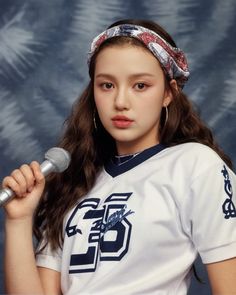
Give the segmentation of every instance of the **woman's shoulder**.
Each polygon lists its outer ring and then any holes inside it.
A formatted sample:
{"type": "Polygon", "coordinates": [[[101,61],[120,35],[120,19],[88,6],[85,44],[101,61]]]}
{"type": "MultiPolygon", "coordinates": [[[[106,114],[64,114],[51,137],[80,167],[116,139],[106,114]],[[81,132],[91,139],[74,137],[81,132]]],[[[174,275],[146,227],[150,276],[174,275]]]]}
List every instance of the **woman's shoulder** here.
{"type": "Polygon", "coordinates": [[[200,143],[192,142],[187,142],[189,143],[184,143],[169,147],[167,150],[169,149],[169,152],[175,154],[179,157],[180,156],[184,158],[197,159],[201,160],[205,159],[209,162],[211,160],[215,162],[216,161],[221,161],[222,163],[222,159],[220,157],[213,149],[206,145],[200,143]]]}
{"type": "Polygon", "coordinates": [[[208,170],[216,166],[221,167],[224,163],[220,156],[211,148],[203,144],[199,143],[189,142],[191,143],[185,143],[173,146],[166,148],[165,153],[163,153],[163,157],[165,155],[168,160],[166,163],[168,162],[173,169],[176,168],[176,170],[181,171],[187,174],[191,174],[193,176],[208,170]]]}

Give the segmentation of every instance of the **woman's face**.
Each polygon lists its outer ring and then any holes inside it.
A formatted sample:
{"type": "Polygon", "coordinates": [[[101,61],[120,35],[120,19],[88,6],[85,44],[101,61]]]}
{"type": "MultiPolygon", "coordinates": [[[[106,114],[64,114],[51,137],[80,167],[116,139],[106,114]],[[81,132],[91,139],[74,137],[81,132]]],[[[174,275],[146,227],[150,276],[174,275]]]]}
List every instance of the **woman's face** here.
{"type": "Polygon", "coordinates": [[[96,61],[94,77],[94,92],[95,102],[100,119],[104,127],[116,142],[118,154],[125,154],[138,152],[159,143],[159,126],[162,107],[168,105],[172,98],[171,92],[165,89],[165,80],[163,72],[157,59],[147,50],[141,47],[126,45],[121,46],[115,46],[104,48],[98,55],[96,61]]]}

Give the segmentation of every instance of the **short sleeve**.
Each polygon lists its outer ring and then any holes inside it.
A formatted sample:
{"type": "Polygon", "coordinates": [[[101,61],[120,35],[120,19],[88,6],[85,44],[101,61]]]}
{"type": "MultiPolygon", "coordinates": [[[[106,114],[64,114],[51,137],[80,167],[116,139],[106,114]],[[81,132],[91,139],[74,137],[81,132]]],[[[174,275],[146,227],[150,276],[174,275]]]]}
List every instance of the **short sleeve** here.
{"type": "Polygon", "coordinates": [[[236,257],[236,182],[236,176],[222,161],[217,159],[216,163],[211,163],[208,168],[201,172],[192,182],[190,188],[190,194],[188,198],[187,213],[185,213],[191,228],[190,234],[193,242],[204,263],[210,263],[220,261],[231,258],[236,257]]]}
{"type": "MultiPolygon", "coordinates": [[[[36,265],[40,267],[43,267],[55,270],[56,271],[61,272],[61,257],[62,253],[61,249],[59,249],[55,251],[52,250],[50,244],[48,243],[45,248],[37,254],[36,253],[36,265]]],[[[40,246],[43,242],[37,247],[40,248],[40,246]]],[[[37,251],[35,252],[37,253],[37,251]]]]}

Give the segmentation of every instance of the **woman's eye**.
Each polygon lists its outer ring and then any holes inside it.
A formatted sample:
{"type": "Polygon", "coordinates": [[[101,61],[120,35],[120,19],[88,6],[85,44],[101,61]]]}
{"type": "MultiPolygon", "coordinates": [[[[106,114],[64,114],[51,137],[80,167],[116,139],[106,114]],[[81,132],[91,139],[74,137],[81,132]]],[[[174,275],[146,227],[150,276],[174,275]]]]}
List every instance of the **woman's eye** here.
{"type": "Polygon", "coordinates": [[[101,85],[103,89],[108,90],[112,88],[113,88],[113,84],[111,83],[102,83],[101,85]]]}
{"type": "Polygon", "coordinates": [[[137,83],[135,86],[136,89],[141,90],[145,89],[147,86],[145,83],[137,83]]]}

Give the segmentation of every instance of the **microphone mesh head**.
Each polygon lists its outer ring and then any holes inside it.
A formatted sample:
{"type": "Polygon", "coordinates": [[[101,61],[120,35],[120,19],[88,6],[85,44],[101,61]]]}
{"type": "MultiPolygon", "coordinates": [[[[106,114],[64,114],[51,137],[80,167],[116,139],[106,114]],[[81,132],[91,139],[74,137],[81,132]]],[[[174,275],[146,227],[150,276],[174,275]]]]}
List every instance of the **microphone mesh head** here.
{"type": "Polygon", "coordinates": [[[65,150],[62,148],[56,147],[54,147],[50,149],[45,153],[45,159],[46,159],[51,162],[52,162],[55,167],[55,172],[62,172],[67,169],[70,163],[71,158],[69,153],[65,150]]]}

